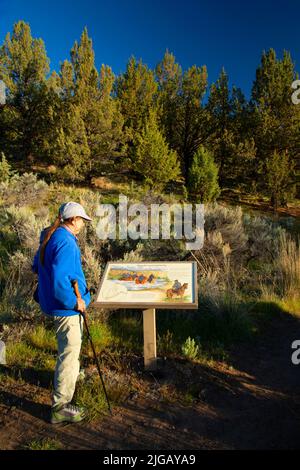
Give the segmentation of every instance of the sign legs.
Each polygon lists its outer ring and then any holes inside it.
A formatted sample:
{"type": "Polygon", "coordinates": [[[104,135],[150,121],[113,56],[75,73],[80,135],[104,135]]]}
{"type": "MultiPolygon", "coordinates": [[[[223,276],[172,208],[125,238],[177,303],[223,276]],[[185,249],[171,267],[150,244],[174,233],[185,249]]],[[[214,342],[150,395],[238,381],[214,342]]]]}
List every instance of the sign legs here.
{"type": "Polygon", "coordinates": [[[155,309],[148,309],[143,311],[143,321],[144,343],[144,365],[146,370],[157,370],[157,359],[156,336],[156,322],[155,309]]]}

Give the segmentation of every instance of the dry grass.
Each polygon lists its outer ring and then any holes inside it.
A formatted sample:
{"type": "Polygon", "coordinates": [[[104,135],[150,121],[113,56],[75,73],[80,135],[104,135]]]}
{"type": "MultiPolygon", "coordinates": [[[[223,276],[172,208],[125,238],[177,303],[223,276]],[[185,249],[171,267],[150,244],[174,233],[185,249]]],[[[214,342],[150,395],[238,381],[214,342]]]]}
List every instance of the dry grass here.
{"type": "Polygon", "coordinates": [[[293,240],[288,234],[282,233],[280,237],[280,244],[279,255],[277,260],[278,274],[279,278],[279,282],[281,289],[282,294],[287,297],[294,298],[298,295],[299,297],[300,287],[300,239],[297,241],[293,240]]]}

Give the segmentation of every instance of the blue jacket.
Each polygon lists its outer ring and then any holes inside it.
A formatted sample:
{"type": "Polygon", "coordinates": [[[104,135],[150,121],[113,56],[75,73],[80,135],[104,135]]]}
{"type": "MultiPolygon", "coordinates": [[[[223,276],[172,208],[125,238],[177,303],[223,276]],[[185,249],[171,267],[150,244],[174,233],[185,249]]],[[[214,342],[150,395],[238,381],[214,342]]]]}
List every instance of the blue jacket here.
{"type": "MultiPolygon", "coordinates": [[[[43,312],[48,315],[67,316],[77,315],[80,313],[74,309],[76,305],[77,299],[70,280],[77,279],[78,283],[78,287],[82,297],[85,302],[86,307],[90,304],[91,300],[90,294],[87,287],[85,278],[81,264],[81,255],[77,237],[64,227],[57,228],[50,238],[46,246],[44,254],[44,265],[41,264],[39,259],[40,247],[36,253],[34,259],[32,266],[32,271],[38,274],[38,301],[43,312]]],[[[41,232],[40,239],[40,244],[42,243],[46,228],[41,232]]]]}

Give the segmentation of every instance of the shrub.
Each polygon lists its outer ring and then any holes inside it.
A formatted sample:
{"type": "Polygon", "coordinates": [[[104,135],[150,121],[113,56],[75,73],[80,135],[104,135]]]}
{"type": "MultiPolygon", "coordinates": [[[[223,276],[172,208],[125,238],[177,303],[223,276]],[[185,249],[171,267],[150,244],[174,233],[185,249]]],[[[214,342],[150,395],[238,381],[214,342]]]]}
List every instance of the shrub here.
{"type": "Polygon", "coordinates": [[[46,182],[42,180],[38,180],[36,174],[30,173],[25,173],[22,175],[15,174],[8,180],[4,181],[0,183],[0,196],[2,200],[2,204],[6,206],[13,204],[17,207],[29,205],[37,202],[38,201],[40,205],[46,195],[49,188],[46,182]]]}
{"type": "Polygon", "coordinates": [[[195,359],[197,356],[199,352],[199,348],[194,339],[192,339],[189,337],[188,337],[182,347],[182,352],[184,356],[190,359],[195,359]]]}
{"type": "Polygon", "coordinates": [[[11,166],[7,160],[3,152],[1,152],[0,171],[0,182],[5,182],[9,181],[10,177],[15,173],[11,168],[11,166]]]}

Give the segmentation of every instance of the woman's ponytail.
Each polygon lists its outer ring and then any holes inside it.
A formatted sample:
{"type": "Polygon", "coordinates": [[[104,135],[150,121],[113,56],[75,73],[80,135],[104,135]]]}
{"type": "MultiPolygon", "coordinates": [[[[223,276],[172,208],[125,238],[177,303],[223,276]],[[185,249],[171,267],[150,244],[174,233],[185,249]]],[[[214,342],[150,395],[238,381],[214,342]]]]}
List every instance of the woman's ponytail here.
{"type": "Polygon", "coordinates": [[[58,215],[54,222],[47,230],[44,238],[42,243],[40,247],[40,261],[43,266],[44,264],[44,254],[46,246],[48,242],[52,235],[55,231],[60,225],[61,223],[61,217],[62,216],[58,215]]]}

